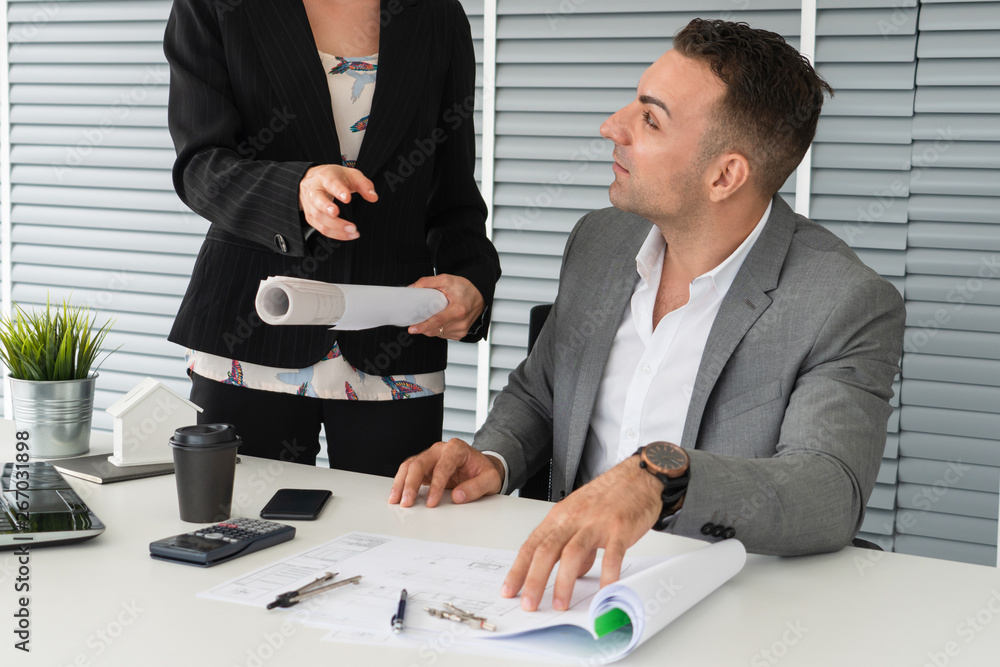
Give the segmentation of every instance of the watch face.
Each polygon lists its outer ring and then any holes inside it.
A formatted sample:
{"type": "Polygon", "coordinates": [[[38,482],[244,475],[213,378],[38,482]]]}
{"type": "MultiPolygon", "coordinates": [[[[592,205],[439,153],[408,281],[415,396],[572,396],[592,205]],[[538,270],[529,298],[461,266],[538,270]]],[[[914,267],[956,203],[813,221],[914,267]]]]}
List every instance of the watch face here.
{"type": "Polygon", "coordinates": [[[686,453],[678,446],[663,442],[655,442],[647,446],[644,450],[644,457],[652,468],[665,472],[685,469],[688,464],[688,458],[686,453]]]}

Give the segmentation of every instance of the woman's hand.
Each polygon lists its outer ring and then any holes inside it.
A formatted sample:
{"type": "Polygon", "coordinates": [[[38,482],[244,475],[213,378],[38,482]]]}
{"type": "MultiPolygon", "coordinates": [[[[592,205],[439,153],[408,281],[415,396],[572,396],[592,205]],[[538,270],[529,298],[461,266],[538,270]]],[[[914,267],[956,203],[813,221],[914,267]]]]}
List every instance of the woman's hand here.
{"type": "Polygon", "coordinates": [[[308,169],[300,182],[299,189],[299,208],[304,212],[306,222],[324,236],[342,241],[358,239],[359,234],[354,224],[339,217],[340,211],[337,201],[345,203],[350,201],[352,192],[357,192],[365,201],[374,202],[378,199],[372,182],[356,169],[337,165],[316,165],[308,169]]]}
{"type": "Polygon", "coordinates": [[[409,334],[423,334],[428,336],[457,340],[464,338],[472,325],[481,315],[485,307],[484,299],[477,288],[466,278],[449,274],[442,274],[434,276],[424,277],[415,282],[411,287],[432,288],[441,291],[448,298],[449,304],[445,309],[424,321],[408,327],[409,334]]]}

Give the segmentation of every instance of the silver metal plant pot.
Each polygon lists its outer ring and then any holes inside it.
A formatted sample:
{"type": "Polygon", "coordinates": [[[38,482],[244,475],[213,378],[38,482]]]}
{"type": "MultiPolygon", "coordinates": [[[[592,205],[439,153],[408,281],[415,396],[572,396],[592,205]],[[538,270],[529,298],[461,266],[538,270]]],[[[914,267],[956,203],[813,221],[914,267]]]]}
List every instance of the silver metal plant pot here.
{"type": "Polygon", "coordinates": [[[60,381],[34,381],[9,378],[13,408],[13,416],[17,432],[27,432],[30,457],[43,459],[72,457],[87,453],[89,449],[94,398],[97,373],[93,373],[86,379],[60,381]]]}

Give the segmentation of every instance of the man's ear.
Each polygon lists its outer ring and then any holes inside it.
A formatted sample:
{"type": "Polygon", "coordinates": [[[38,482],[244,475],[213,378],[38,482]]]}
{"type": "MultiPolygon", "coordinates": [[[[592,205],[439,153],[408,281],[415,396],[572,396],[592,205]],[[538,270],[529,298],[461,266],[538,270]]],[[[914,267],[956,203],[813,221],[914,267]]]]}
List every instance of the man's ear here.
{"type": "Polygon", "coordinates": [[[714,162],[709,172],[709,197],[712,202],[719,203],[731,197],[749,182],[750,168],[747,158],[740,153],[730,152],[719,156],[714,162]]]}

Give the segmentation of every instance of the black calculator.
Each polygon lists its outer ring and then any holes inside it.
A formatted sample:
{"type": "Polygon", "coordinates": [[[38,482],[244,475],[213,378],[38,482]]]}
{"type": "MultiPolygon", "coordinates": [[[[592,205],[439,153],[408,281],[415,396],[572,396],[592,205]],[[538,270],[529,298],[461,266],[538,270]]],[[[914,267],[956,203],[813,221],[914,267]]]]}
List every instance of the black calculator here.
{"type": "Polygon", "coordinates": [[[296,529],[288,525],[259,519],[243,518],[233,518],[198,530],[152,542],[149,546],[151,558],[203,567],[208,567],[293,539],[296,529]]]}

